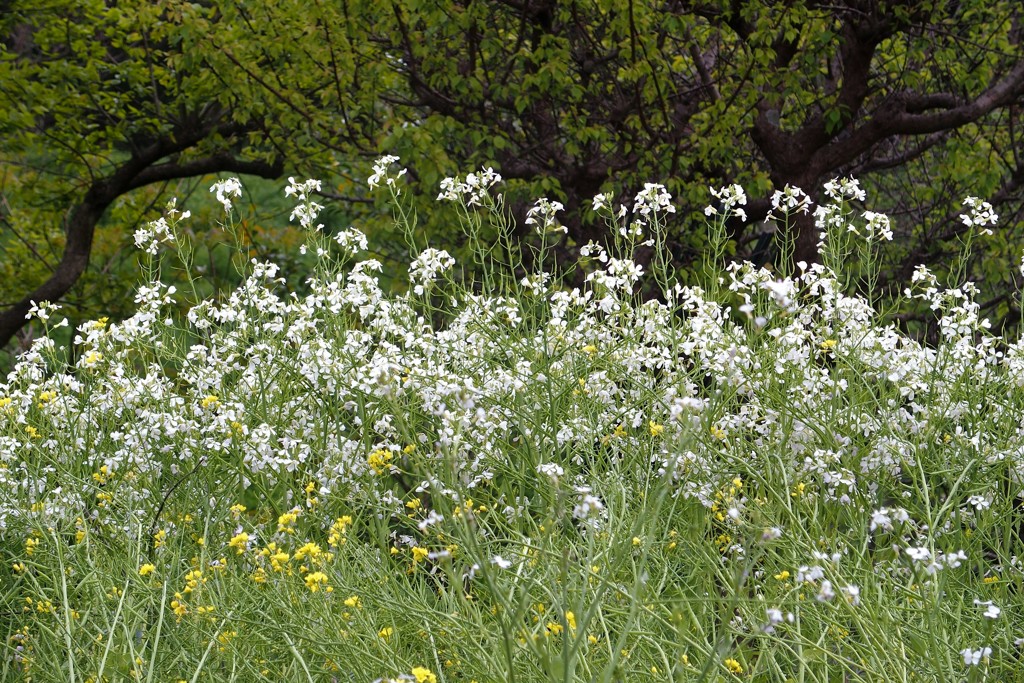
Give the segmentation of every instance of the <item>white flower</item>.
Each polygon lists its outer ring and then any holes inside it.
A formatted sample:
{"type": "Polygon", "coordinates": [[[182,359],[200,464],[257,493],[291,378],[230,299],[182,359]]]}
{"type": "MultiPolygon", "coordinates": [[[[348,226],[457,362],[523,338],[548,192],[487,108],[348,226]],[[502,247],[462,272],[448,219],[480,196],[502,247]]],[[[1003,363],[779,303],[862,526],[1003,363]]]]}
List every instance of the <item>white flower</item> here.
{"type": "Polygon", "coordinates": [[[353,227],[349,227],[347,230],[341,231],[335,235],[334,240],[342,249],[347,255],[353,255],[360,251],[364,251],[368,249],[368,242],[364,233],[353,227]]]}
{"type": "Polygon", "coordinates": [[[539,233],[552,232],[567,232],[567,228],[559,224],[555,218],[555,214],[565,208],[560,202],[548,200],[545,196],[535,202],[534,206],[528,210],[524,223],[527,225],[537,225],[536,231],[539,233]],[[541,223],[536,219],[539,215],[541,219],[541,223]]]}
{"type": "Polygon", "coordinates": [[[825,184],[824,188],[827,196],[833,201],[840,204],[842,201],[855,199],[860,201],[864,201],[866,197],[865,193],[860,187],[858,179],[848,178],[838,179],[834,178],[825,184]]]}
{"type": "Polygon", "coordinates": [[[59,304],[54,304],[45,301],[38,304],[32,300],[30,309],[26,315],[26,319],[30,319],[34,317],[44,322],[48,321],[52,313],[62,308],[59,304]]]}
{"type": "Polygon", "coordinates": [[[967,498],[967,503],[979,511],[987,509],[991,506],[991,501],[988,497],[980,495],[972,495],[967,498]]]}
{"type": "Polygon", "coordinates": [[[584,492],[580,499],[579,503],[574,507],[573,514],[574,518],[584,520],[589,519],[598,515],[604,510],[604,505],[598,497],[592,495],[588,492],[584,492]]]}
{"type": "Polygon", "coordinates": [[[145,227],[136,230],[134,234],[134,239],[136,247],[151,255],[156,255],[161,244],[174,244],[174,235],[170,225],[167,222],[165,218],[161,217],[146,224],[145,227]]]}
{"type": "Polygon", "coordinates": [[[441,191],[436,200],[458,201],[464,201],[466,206],[480,206],[492,186],[502,181],[502,176],[494,171],[490,166],[476,173],[471,173],[467,175],[464,181],[457,177],[445,178],[440,184],[441,191]]]}
{"type": "Polygon", "coordinates": [[[941,556],[941,562],[946,566],[953,569],[960,567],[967,558],[966,554],[962,549],[952,553],[947,553],[941,556]]]}
{"type": "Polygon", "coordinates": [[[295,194],[300,201],[305,201],[312,192],[321,190],[321,181],[316,179],[308,179],[301,183],[297,182],[294,177],[288,177],[289,184],[285,189],[285,197],[295,194]]]}
{"type": "Polygon", "coordinates": [[[512,562],[503,558],[501,555],[495,555],[491,560],[491,564],[498,566],[501,569],[507,569],[512,566],[512,562]]]}
{"type": "Polygon", "coordinates": [[[892,521],[886,508],[882,508],[871,513],[871,521],[868,529],[873,533],[876,529],[881,528],[886,531],[892,531],[892,521]]]}
{"type": "Polygon", "coordinates": [[[242,195],[242,186],[238,178],[233,177],[226,180],[215,183],[211,186],[210,191],[215,192],[217,201],[221,203],[224,209],[225,213],[230,213],[233,205],[230,198],[240,198],[242,195]]]}
{"type": "Polygon", "coordinates": [[[434,510],[430,510],[427,516],[421,521],[417,525],[420,531],[425,531],[428,527],[443,521],[444,517],[434,510]]]}
{"type": "Polygon", "coordinates": [[[865,211],[863,215],[867,221],[866,230],[866,239],[869,243],[878,237],[886,241],[892,241],[893,237],[890,220],[886,215],[869,211],[865,211]]]}
{"type": "Polygon", "coordinates": [[[806,214],[808,213],[812,204],[809,196],[798,187],[791,186],[787,184],[783,190],[774,192],[771,199],[773,212],[769,212],[765,219],[765,223],[771,220],[778,220],[778,216],[774,215],[774,211],[782,211],[785,216],[799,212],[806,214]]]}
{"type": "Polygon", "coordinates": [[[399,161],[399,157],[392,155],[384,155],[375,162],[373,166],[374,173],[368,178],[368,184],[371,189],[375,189],[380,183],[383,178],[388,186],[394,186],[396,179],[406,174],[407,169],[401,169],[396,176],[392,177],[388,176],[388,169],[391,164],[399,161]]]}
{"type": "Polygon", "coordinates": [[[929,560],[931,557],[931,551],[925,547],[909,547],[904,550],[909,557],[916,562],[923,562],[929,560]]]}
{"type": "MultiPolygon", "coordinates": [[[[310,228],[320,212],[324,207],[309,198],[312,193],[321,189],[321,181],[314,179],[308,179],[301,183],[297,182],[294,177],[289,177],[289,184],[285,191],[286,196],[296,195],[299,203],[292,212],[289,220],[299,219],[300,225],[305,228],[310,228]]],[[[323,226],[317,226],[318,230],[323,226]]]]}
{"type": "MultiPolygon", "coordinates": [[[[747,198],[742,187],[736,183],[732,185],[723,187],[717,190],[713,187],[709,187],[710,193],[716,198],[720,200],[723,206],[723,211],[726,216],[731,214],[740,217],[741,220],[746,220],[746,215],[744,210],[735,207],[747,204],[747,198]]],[[[705,208],[704,212],[706,216],[718,215],[719,211],[714,207],[709,205],[705,208]]]]}
{"type": "Polygon", "coordinates": [[[796,579],[797,583],[810,582],[814,582],[824,577],[824,571],[822,567],[818,566],[802,566],[798,569],[796,579]]]}
{"type": "Polygon", "coordinates": [[[545,292],[547,284],[551,277],[550,273],[541,272],[532,275],[526,276],[520,280],[520,285],[530,291],[533,295],[538,296],[545,292]]]}
{"type": "Polygon", "coordinates": [[[455,263],[455,259],[445,250],[439,250],[432,248],[427,248],[411,263],[409,269],[410,279],[414,285],[414,291],[417,295],[421,295],[430,288],[438,275],[451,268],[455,263]]]}
{"type": "Polygon", "coordinates": [[[999,216],[995,213],[991,204],[974,197],[968,196],[963,201],[963,205],[971,209],[969,214],[961,214],[960,219],[963,224],[968,227],[972,227],[977,226],[981,227],[980,234],[985,235],[993,235],[992,230],[984,226],[993,226],[997,224],[999,216]]]}
{"type": "Polygon", "coordinates": [[[564,469],[556,463],[543,463],[537,466],[537,472],[546,476],[556,481],[564,475],[564,469]]]}
{"type": "MultiPolygon", "coordinates": [[[[782,612],[782,611],[776,608],[766,608],[767,623],[762,626],[761,629],[764,633],[774,633],[776,625],[781,623],[787,619],[782,612]]],[[[789,620],[792,621],[793,615],[789,614],[789,620]]]]}
{"type": "Polygon", "coordinates": [[[591,241],[579,249],[582,257],[586,258],[595,257],[599,262],[604,263],[608,262],[608,256],[606,251],[603,246],[593,241],[591,241]]]}
{"type": "Polygon", "coordinates": [[[675,213],[675,209],[671,202],[671,196],[663,185],[652,183],[645,183],[643,190],[637,193],[634,199],[633,213],[638,213],[647,220],[652,212],[658,212],[675,213]]]}
{"type": "Polygon", "coordinates": [[[987,646],[976,650],[969,648],[964,649],[960,652],[966,666],[976,666],[980,664],[982,660],[988,658],[992,652],[992,648],[987,646]]]}
{"type": "Polygon", "coordinates": [[[981,606],[985,607],[983,614],[984,617],[990,619],[997,619],[1001,613],[1001,609],[990,600],[986,601],[982,601],[978,599],[974,599],[974,606],[981,606]]]}

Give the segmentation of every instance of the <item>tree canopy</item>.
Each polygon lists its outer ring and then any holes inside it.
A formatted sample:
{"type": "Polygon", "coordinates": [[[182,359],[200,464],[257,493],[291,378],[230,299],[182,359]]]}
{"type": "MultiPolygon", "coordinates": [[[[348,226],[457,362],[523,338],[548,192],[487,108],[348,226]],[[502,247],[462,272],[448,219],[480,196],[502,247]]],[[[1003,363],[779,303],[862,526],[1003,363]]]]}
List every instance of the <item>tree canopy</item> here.
{"type": "MultiPolygon", "coordinates": [[[[411,193],[424,203],[434,197],[441,178],[477,166],[492,166],[508,180],[521,218],[528,197],[545,195],[565,203],[566,249],[601,237],[601,224],[588,218],[589,199],[601,191],[625,203],[647,181],[665,183],[686,210],[707,204],[707,187],[740,182],[751,197],[749,226],[734,226],[737,250],[750,249],[775,189],[794,184],[813,194],[830,177],[856,175],[893,216],[901,239],[887,257],[894,278],[917,262],[935,260],[957,243],[959,199],[967,195],[991,196],[1003,214],[1003,229],[991,249],[1001,257],[980,270],[1004,315],[1012,303],[995,295],[1012,274],[1020,243],[1020,106],[1024,93],[1021,8],[1014,0],[946,2],[708,0],[704,2],[635,3],[629,0],[466,0],[454,2],[348,0],[338,3],[57,0],[41,10],[36,3],[10,2],[0,17],[5,37],[0,62],[0,156],[10,178],[3,190],[9,209],[0,243],[8,250],[0,342],[7,343],[22,326],[31,301],[62,299],[87,270],[98,226],[127,240],[133,226],[102,222],[119,199],[182,178],[224,173],[278,177],[290,172],[324,176],[333,197],[353,215],[368,204],[360,179],[370,158],[395,153],[410,167],[411,193]]],[[[694,216],[681,211],[673,228],[673,259],[684,266],[703,246],[694,216]]],[[[795,222],[796,259],[814,260],[817,232],[808,216],[795,222]]]]}

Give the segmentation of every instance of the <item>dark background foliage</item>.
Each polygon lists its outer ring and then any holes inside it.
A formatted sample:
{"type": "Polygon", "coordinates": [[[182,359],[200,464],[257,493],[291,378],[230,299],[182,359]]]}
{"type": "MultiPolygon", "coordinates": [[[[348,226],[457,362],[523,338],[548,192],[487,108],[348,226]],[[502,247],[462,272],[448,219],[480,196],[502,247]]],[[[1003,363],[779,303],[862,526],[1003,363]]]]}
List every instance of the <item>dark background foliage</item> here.
{"type": "MultiPolygon", "coordinates": [[[[72,319],[127,313],[137,270],[131,235],[140,223],[155,218],[171,195],[194,210],[195,241],[209,248],[202,265],[229,284],[231,270],[216,250],[219,217],[205,190],[214,176],[241,175],[261,211],[240,207],[249,253],[294,261],[295,233],[286,227],[287,207],[276,188],[287,175],[321,178],[336,228],[361,220],[382,258],[404,257],[365,182],[371,160],[385,153],[400,155],[424,232],[439,246],[459,247],[449,216],[433,202],[441,178],[491,165],[506,178],[510,209],[521,220],[532,199],[543,195],[564,202],[568,235],[559,248],[567,257],[589,239],[604,240],[603,224],[588,217],[589,199],[602,191],[627,204],[644,182],[663,182],[677,199],[670,243],[674,264],[685,270],[705,247],[700,209],[709,202],[708,187],[737,182],[750,194],[749,223],[732,225],[734,257],[750,257],[761,240],[771,192],[791,183],[817,196],[823,183],[836,176],[858,176],[869,193],[866,208],[891,214],[899,238],[886,248],[882,286],[899,287],[919,262],[941,269],[958,247],[960,200],[969,194],[991,199],[1002,219],[997,234],[978,249],[969,274],[981,285],[987,315],[1010,325],[1020,318],[1014,299],[1021,248],[1021,106],[1024,90],[1020,2],[742,1],[671,2],[514,0],[293,2],[55,0],[47,3],[7,2],[0,5],[3,46],[0,56],[0,343],[16,348],[32,338],[24,318],[32,300],[61,301],[72,319]]],[[[817,232],[807,218],[794,224],[798,260],[814,260],[817,232]]]]}

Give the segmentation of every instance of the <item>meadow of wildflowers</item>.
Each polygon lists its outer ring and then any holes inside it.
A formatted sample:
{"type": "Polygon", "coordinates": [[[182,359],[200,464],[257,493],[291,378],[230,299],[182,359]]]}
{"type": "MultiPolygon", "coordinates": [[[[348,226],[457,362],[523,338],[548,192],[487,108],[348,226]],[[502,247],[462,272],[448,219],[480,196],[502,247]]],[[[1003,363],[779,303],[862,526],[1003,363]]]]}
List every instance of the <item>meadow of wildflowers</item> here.
{"type": "MultiPolygon", "coordinates": [[[[528,217],[538,236],[528,260],[511,239],[497,175],[491,169],[444,181],[439,199],[458,207],[474,263],[459,264],[448,252],[420,244],[402,207],[400,172],[388,156],[376,164],[370,183],[389,193],[413,251],[403,292],[383,292],[363,234],[319,225],[316,180],[288,185],[317,264],[304,294],[287,292],[273,263],[247,263],[244,283],[232,293],[206,298],[162,284],[160,271],[171,255],[188,268],[191,253],[180,226],[191,217],[175,208],[136,234],[145,272],[132,318],[81,324],[71,350],[39,337],[0,387],[0,622],[5,642],[0,679],[15,681],[738,681],[1018,680],[1024,661],[1020,560],[1024,441],[1024,345],[991,334],[967,282],[943,282],[922,266],[902,297],[923,302],[938,320],[939,342],[927,347],[888,324],[872,303],[878,253],[892,233],[887,217],[853,208],[865,199],[855,180],[834,180],[818,208],[795,187],[776,193],[774,218],[783,223],[796,211],[813,211],[822,233],[822,265],[799,264],[791,274],[724,262],[725,221],[747,201],[738,185],[717,190],[706,212],[711,241],[701,287],[680,285],[663,261],[664,219],[674,209],[662,186],[650,184],[623,208],[596,196],[592,208],[610,227],[609,245],[583,245],[580,263],[553,266],[549,246],[562,237],[558,202],[540,199],[528,217]],[[654,248],[646,268],[633,258],[641,244],[654,248]],[[638,296],[643,281],[660,290],[659,298],[638,296]]],[[[965,254],[997,219],[984,201],[965,202],[965,254]]],[[[229,225],[241,185],[232,179],[213,186],[229,225]]],[[[40,302],[32,314],[50,329],[63,322],[58,307],[40,302]]]]}

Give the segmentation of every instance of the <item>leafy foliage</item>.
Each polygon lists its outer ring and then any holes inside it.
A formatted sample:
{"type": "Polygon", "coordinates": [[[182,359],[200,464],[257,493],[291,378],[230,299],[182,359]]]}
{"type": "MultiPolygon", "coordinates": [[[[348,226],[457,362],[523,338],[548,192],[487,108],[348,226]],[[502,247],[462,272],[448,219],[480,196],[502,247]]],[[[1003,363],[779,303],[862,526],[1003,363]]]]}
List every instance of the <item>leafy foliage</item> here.
{"type": "MultiPolygon", "coordinates": [[[[897,282],[922,260],[939,262],[957,247],[957,202],[966,195],[990,196],[1005,216],[996,257],[975,264],[986,293],[1006,315],[1019,239],[1019,102],[1024,89],[1019,2],[724,2],[645,4],[622,0],[445,2],[247,3],[225,0],[205,3],[53,2],[44,10],[15,2],[2,20],[8,36],[0,65],[5,165],[24,177],[6,187],[13,207],[3,241],[12,261],[32,252],[25,244],[61,247],[60,232],[82,237],[63,242],[66,259],[41,265],[20,285],[31,290],[0,322],[8,337],[20,324],[30,298],[62,298],[86,267],[93,227],[116,197],[153,184],[153,204],[163,205],[164,182],[223,171],[278,175],[285,171],[327,178],[325,195],[341,203],[344,217],[356,217],[372,205],[354,163],[384,151],[417,161],[410,171],[423,231],[458,251],[460,238],[449,215],[426,208],[440,180],[460,166],[494,167],[510,182],[509,203],[521,226],[531,198],[544,195],[564,203],[569,240],[559,247],[565,257],[604,232],[584,208],[601,191],[628,205],[628,190],[660,177],[684,205],[697,206],[707,186],[738,182],[750,192],[752,225],[768,214],[770,191],[792,184],[811,190],[834,176],[857,175],[895,218],[900,248],[887,253],[887,282],[897,282]],[[24,233],[24,224],[38,220],[37,233],[24,233]]],[[[690,265],[707,245],[691,214],[680,215],[670,228],[670,261],[690,265]]],[[[750,256],[765,234],[737,221],[729,227],[735,253],[750,256]]],[[[817,236],[808,220],[796,219],[796,259],[814,260],[817,236]]],[[[397,254],[390,220],[369,231],[383,257],[397,254]]],[[[19,293],[4,290],[2,299],[14,303],[19,293]]]]}

